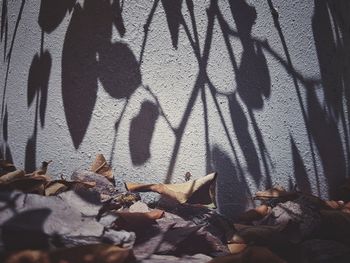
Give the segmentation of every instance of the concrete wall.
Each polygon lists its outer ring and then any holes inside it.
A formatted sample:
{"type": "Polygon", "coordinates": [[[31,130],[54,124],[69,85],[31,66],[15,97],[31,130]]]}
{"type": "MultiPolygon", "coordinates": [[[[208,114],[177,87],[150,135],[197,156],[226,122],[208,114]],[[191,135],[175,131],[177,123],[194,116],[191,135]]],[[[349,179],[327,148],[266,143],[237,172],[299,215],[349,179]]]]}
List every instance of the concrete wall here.
{"type": "Polygon", "coordinates": [[[300,189],[327,197],[348,174],[349,168],[349,30],[350,5],[347,0],[288,1],[198,0],[125,1],[109,0],[41,0],[3,0],[1,23],[1,120],[2,154],[20,167],[30,172],[44,160],[55,160],[49,169],[52,175],[69,175],[77,168],[87,168],[97,153],[103,153],[112,163],[118,181],[129,180],[148,182],[182,182],[188,170],[196,178],[214,170],[218,171],[218,200],[221,211],[228,214],[236,212],[249,203],[249,196],[257,190],[276,184],[289,188],[296,183],[300,189]]]}

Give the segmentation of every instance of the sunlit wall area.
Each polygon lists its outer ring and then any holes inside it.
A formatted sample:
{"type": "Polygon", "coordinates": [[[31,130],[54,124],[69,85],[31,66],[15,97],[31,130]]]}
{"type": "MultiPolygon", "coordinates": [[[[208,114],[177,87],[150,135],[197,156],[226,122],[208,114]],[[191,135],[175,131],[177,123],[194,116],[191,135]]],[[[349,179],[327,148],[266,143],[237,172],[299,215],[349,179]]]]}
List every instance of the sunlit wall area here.
{"type": "Polygon", "coordinates": [[[327,197],[336,195],[336,190],[349,174],[350,40],[350,3],[346,0],[289,1],[275,0],[258,1],[230,0],[157,0],[151,1],[125,0],[69,0],[15,1],[3,0],[1,8],[1,44],[0,48],[1,70],[1,155],[27,171],[32,171],[43,161],[51,160],[50,173],[56,176],[69,175],[77,168],[88,168],[97,153],[103,153],[112,165],[117,181],[129,180],[144,182],[183,182],[188,170],[194,179],[213,171],[218,171],[217,200],[222,213],[233,214],[251,204],[251,195],[258,191],[277,184],[291,190],[296,184],[299,190],[327,197]]]}

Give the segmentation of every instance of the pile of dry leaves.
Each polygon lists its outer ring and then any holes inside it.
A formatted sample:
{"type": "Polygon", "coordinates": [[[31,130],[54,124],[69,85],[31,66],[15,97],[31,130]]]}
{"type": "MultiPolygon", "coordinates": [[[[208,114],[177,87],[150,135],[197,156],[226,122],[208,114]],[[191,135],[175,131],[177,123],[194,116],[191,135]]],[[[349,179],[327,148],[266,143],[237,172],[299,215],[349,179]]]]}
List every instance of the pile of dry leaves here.
{"type": "Polygon", "coordinates": [[[217,213],[215,209],[215,185],[217,174],[213,173],[196,180],[191,180],[178,184],[142,184],[127,182],[124,189],[117,189],[111,168],[102,155],[98,155],[90,170],[79,170],[73,173],[71,178],[52,179],[47,173],[47,168],[50,162],[44,162],[41,168],[32,173],[28,174],[6,161],[0,161],[0,261],[8,263],[30,262],[49,263],[81,263],[104,262],[108,263],[131,262],[210,262],[214,263],[233,262],[350,262],[350,202],[350,182],[341,188],[343,201],[324,201],[317,197],[296,191],[289,192],[279,187],[256,193],[255,198],[260,205],[240,215],[237,223],[217,213]],[[139,192],[155,192],[161,195],[160,201],[150,204],[143,203],[139,192]]]}

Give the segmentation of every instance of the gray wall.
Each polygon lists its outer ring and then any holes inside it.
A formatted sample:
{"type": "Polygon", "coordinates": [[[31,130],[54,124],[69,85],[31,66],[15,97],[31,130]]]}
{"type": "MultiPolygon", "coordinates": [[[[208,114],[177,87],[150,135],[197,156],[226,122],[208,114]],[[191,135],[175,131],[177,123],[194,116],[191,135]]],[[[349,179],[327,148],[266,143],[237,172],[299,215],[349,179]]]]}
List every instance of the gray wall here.
{"type": "Polygon", "coordinates": [[[256,191],[275,184],[290,188],[296,183],[300,189],[327,197],[348,174],[349,168],[349,27],[350,1],[300,1],[186,0],[137,1],[69,0],[56,1],[2,0],[1,35],[1,150],[5,158],[12,159],[17,166],[31,171],[44,160],[55,160],[49,169],[52,175],[69,175],[77,168],[87,168],[98,152],[104,154],[112,163],[118,181],[131,180],[145,182],[182,182],[188,170],[197,178],[215,170],[219,172],[218,185],[218,200],[221,211],[228,214],[236,212],[250,203],[250,195],[256,191]]]}

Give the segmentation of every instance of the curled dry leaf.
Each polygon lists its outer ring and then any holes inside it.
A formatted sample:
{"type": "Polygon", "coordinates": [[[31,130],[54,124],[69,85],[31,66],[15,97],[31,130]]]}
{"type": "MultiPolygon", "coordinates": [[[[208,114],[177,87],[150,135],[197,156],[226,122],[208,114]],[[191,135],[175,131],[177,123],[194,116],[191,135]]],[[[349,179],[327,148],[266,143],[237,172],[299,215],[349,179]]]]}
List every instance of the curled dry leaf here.
{"type": "Polygon", "coordinates": [[[39,176],[31,176],[33,177],[27,176],[22,176],[2,184],[0,182],[0,189],[7,190],[19,190],[28,193],[35,193],[42,194],[44,190],[44,185],[45,185],[47,181],[47,177],[37,175],[39,176]]]}
{"type": "Polygon", "coordinates": [[[320,212],[322,223],[321,231],[322,231],[321,235],[326,239],[333,239],[337,241],[344,241],[344,239],[348,240],[348,241],[350,245],[350,240],[349,242],[348,238],[350,235],[350,214],[339,210],[321,210],[318,212],[320,212]]]}
{"type": "Polygon", "coordinates": [[[25,250],[17,252],[9,256],[5,262],[8,263],[20,263],[24,262],[29,263],[50,263],[49,256],[47,252],[36,250],[25,250]]]}
{"type": "Polygon", "coordinates": [[[286,201],[289,200],[293,200],[298,197],[296,192],[292,192],[286,191],[283,187],[279,186],[276,186],[272,188],[265,191],[258,191],[255,196],[254,199],[263,200],[278,198],[276,199],[282,199],[286,201]]]}
{"type": "Polygon", "coordinates": [[[105,177],[114,184],[115,182],[112,171],[112,168],[108,165],[106,160],[103,154],[98,154],[97,153],[96,158],[90,169],[90,171],[104,176],[105,177]]]}
{"type": "Polygon", "coordinates": [[[15,171],[7,173],[7,174],[1,176],[0,179],[0,184],[8,183],[15,180],[19,179],[25,176],[25,172],[22,170],[15,170],[15,171]]]}
{"type": "Polygon", "coordinates": [[[47,196],[56,195],[62,192],[74,189],[85,188],[91,188],[95,186],[97,184],[94,182],[88,182],[74,181],[58,180],[54,180],[46,184],[45,189],[45,195],[47,196]]]}
{"type": "Polygon", "coordinates": [[[120,263],[133,261],[135,259],[132,250],[118,247],[113,245],[103,244],[93,244],[91,245],[87,245],[69,248],[58,249],[50,252],[34,250],[26,250],[15,253],[9,257],[6,261],[6,263],[20,263],[24,262],[31,263],[54,263],[58,262],[71,263],[88,263],[92,262],[107,263],[120,263]]]}
{"type": "Polygon", "coordinates": [[[165,211],[156,209],[149,212],[117,212],[118,218],[115,223],[116,226],[121,229],[132,231],[136,231],[142,229],[146,226],[148,226],[156,223],[155,219],[156,220],[161,218],[164,216],[164,212],[165,211]]]}
{"type": "Polygon", "coordinates": [[[245,249],[247,248],[247,244],[243,243],[228,243],[227,246],[231,254],[236,254],[240,253],[245,249]]]}
{"type": "Polygon", "coordinates": [[[265,247],[255,246],[251,246],[247,248],[241,253],[236,254],[227,256],[217,257],[207,263],[241,263],[245,262],[250,263],[287,263],[286,261],[282,259],[267,248],[265,247]]]}
{"type": "Polygon", "coordinates": [[[330,201],[325,201],[325,205],[329,208],[336,209],[342,209],[344,207],[344,203],[343,201],[339,201],[329,200],[330,201]]]}
{"type": "Polygon", "coordinates": [[[288,241],[282,232],[286,227],[281,225],[271,226],[263,225],[253,226],[234,224],[234,228],[238,230],[231,240],[231,243],[243,243],[248,244],[261,245],[271,247],[275,247],[288,246],[288,241]]]}
{"type": "Polygon", "coordinates": [[[149,191],[156,192],[162,195],[177,201],[182,204],[187,202],[201,204],[210,204],[214,202],[214,183],[217,175],[215,172],[210,174],[196,180],[192,180],[185,183],[173,184],[147,184],[129,183],[125,183],[126,189],[130,191],[147,192],[149,191]]]}
{"type": "Polygon", "coordinates": [[[346,202],[348,203],[344,204],[343,209],[342,207],[341,211],[346,213],[350,213],[350,202],[346,202]]]}
{"type": "Polygon", "coordinates": [[[250,223],[257,220],[261,220],[264,217],[271,211],[271,207],[270,207],[266,205],[262,205],[252,209],[251,209],[241,214],[238,218],[239,221],[242,222],[250,223]]]}
{"type": "Polygon", "coordinates": [[[33,177],[37,177],[44,178],[45,177],[47,181],[51,180],[50,176],[47,175],[47,171],[48,165],[53,161],[49,160],[51,161],[46,161],[42,162],[42,163],[41,167],[37,169],[37,170],[32,173],[28,174],[26,174],[26,177],[35,178],[33,177]]]}

